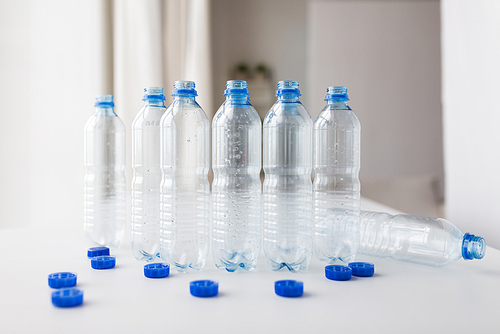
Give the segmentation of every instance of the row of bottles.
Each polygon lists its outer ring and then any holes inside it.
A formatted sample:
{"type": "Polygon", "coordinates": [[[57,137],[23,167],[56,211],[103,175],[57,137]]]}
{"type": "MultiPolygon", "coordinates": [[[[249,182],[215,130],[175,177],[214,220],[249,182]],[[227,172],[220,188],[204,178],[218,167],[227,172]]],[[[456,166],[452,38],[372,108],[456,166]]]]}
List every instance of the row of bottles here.
{"type": "MultiPolygon", "coordinates": [[[[353,261],[361,241],[360,252],[412,261],[413,257],[393,255],[406,250],[396,247],[387,252],[395,234],[387,241],[387,227],[399,224],[381,224],[388,216],[360,215],[360,123],[347,103],[348,99],[346,87],[328,87],[326,98],[327,104],[314,124],[309,114],[299,100],[300,92],[297,81],[279,81],[276,101],[265,118],[263,126],[257,113],[250,103],[246,82],[235,80],[227,82],[226,99],[212,120],[212,167],[214,174],[211,197],[208,179],[209,164],[209,120],[194,98],[198,95],[192,81],[177,81],[172,92],[174,99],[170,107],[165,108],[163,88],[145,88],[144,105],[132,122],[132,250],[136,258],[151,261],[160,256],[184,273],[188,268],[201,269],[205,264],[209,249],[209,232],[210,210],[212,221],[212,252],[216,266],[233,272],[239,268],[250,271],[254,269],[262,247],[271,270],[278,270],[284,267],[294,272],[308,269],[313,251],[313,239],[317,258],[329,263],[353,261]],[[261,166],[266,174],[262,185],[260,178],[261,166]],[[313,165],[315,173],[314,183],[310,182],[313,165]]],[[[123,235],[125,219],[125,151],[124,125],[113,112],[112,96],[100,96],[96,102],[97,112],[86,125],[85,227],[87,236],[94,244],[119,246],[123,235]]],[[[425,225],[423,229],[416,228],[399,237],[417,240],[429,231],[427,222],[417,220],[416,225],[425,225]]],[[[425,241],[420,247],[431,247],[436,255],[441,250],[439,242],[429,243],[425,241]]],[[[480,241],[470,239],[470,244],[478,245],[480,241]]],[[[449,230],[438,223],[436,229],[449,230]]],[[[477,245],[471,253],[481,253],[477,245]]]]}

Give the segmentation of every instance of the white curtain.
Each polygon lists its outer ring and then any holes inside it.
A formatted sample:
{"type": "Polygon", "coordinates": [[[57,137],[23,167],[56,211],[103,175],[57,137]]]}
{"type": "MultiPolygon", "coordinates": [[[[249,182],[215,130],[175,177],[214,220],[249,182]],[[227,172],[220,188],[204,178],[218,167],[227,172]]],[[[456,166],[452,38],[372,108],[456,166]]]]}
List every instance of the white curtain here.
{"type": "MultiPolygon", "coordinates": [[[[113,10],[109,11],[114,22],[113,43],[113,91],[117,101],[117,109],[122,111],[127,121],[131,120],[142,104],[141,100],[143,88],[147,86],[157,86],[164,87],[168,103],[174,80],[194,80],[199,94],[198,101],[203,107],[207,108],[211,106],[212,94],[211,90],[210,27],[210,0],[149,0],[145,1],[125,0],[116,0],[113,4],[113,10]]],[[[212,114],[211,110],[206,110],[207,113],[212,114]]],[[[108,75],[105,70],[102,75],[108,75]]]]}
{"type": "MultiPolygon", "coordinates": [[[[114,29],[112,34],[105,30],[103,32],[104,39],[111,35],[113,40],[113,50],[106,49],[102,56],[109,60],[109,53],[113,52],[112,61],[103,61],[109,66],[107,70],[102,71],[102,79],[115,96],[116,111],[128,127],[127,142],[130,146],[130,124],[142,105],[143,89],[148,86],[164,87],[167,105],[171,100],[170,94],[175,80],[194,80],[199,95],[196,99],[204,109],[210,119],[213,114],[212,107],[210,40],[210,0],[149,0],[145,1],[127,0],[108,1],[101,10],[108,15],[107,21],[114,21],[114,25],[102,24],[103,29],[114,29]],[[112,68],[113,80],[109,80],[109,68],[112,68]]],[[[128,169],[127,180],[131,178],[130,169],[128,169]]],[[[126,159],[130,166],[130,154],[126,159]]]]}
{"type": "MultiPolygon", "coordinates": [[[[83,126],[94,111],[93,105],[97,94],[115,94],[117,112],[126,124],[128,131],[127,141],[130,146],[130,123],[142,104],[143,88],[147,86],[163,86],[169,98],[174,80],[195,80],[199,94],[198,100],[210,118],[211,110],[209,0],[149,0],[145,1],[111,0],[68,1],[64,0],[20,0],[16,1],[0,1],[0,100],[2,104],[0,111],[0,155],[2,162],[0,169],[0,228],[31,225],[58,231],[65,226],[76,224],[82,227],[83,197],[83,126]]],[[[130,168],[127,183],[130,184],[130,168]]]]}

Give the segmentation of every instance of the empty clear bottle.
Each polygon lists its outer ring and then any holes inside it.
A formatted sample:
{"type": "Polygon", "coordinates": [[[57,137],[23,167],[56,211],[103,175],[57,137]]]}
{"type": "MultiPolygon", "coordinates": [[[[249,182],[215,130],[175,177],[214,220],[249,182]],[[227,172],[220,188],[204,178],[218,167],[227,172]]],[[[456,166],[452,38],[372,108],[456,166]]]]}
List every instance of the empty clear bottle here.
{"type": "Polygon", "coordinates": [[[144,88],[144,105],[135,117],[132,123],[132,167],[133,171],[132,190],[131,241],[133,254],[136,259],[143,259],[150,261],[159,256],[160,248],[160,184],[161,180],[160,159],[160,120],[166,110],[164,102],[163,88],[155,87],[144,88]]]}
{"type": "Polygon", "coordinates": [[[388,257],[398,260],[433,266],[445,266],[461,258],[468,260],[484,258],[486,246],[483,238],[468,233],[464,235],[451,223],[444,219],[413,216],[400,214],[392,215],[386,213],[361,211],[361,235],[359,253],[381,257],[388,257]]]}
{"type": "Polygon", "coordinates": [[[312,254],[313,241],[312,234],[312,184],[311,180],[312,162],[312,129],[313,123],[309,114],[299,100],[300,93],[297,81],[279,81],[276,94],[278,99],[265,117],[263,128],[263,140],[264,144],[263,165],[265,176],[263,188],[263,246],[268,263],[272,270],[278,270],[285,267],[294,272],[308,269],[312,254]]]}
{"type": "Polygon", "coordinates": [[[161,119],[161,165],[162,171],[161,194],[161,258],[175,266],[179,272],[186,272],[188,268],[202,269],[205,264],[209,249],[209,222],[210,188],[208,179],[209,163],[209,121],[204,111],[195,100],[197,93],[195,89],[195,83],[191,81],[176,81],[172,95],[174,99],[161,119]]]}
{"type": "Polygon", "coordinates": [[[125,193],[126,189],[125,182],[125,126],[114,111],[113,95],[101,95],[96,98],[96,112],[87,122],[85,126],[84,153],[85,176],[84,187],[84,227],[87,239],[93,244],[103,246],[119,247],[123,239],[125,226],[125,193]]]}
{"type": "Polygon", "coordinates": [[[314,165],[315,177],[313,185],[313,193],[315,232],[315,251],[318,259],[329,263],[342,262],[348,263],[354,260],[359,244],[360,190],[359,172],[360,168],[360,124],[358,119],[347,103],[348,99],[347,88],[342,86],[328,87],[325,99],[327,104],[318,117],[314,125],[314,165]]]}
{"type": "Polygon", "coordinates": [[[227,82],[227,88],[225,92],[226,100],[219,109],[212,122],[213,162],[214,181],[212,185],[213,239],[212,248],[214,260],[217,267],[232,272],[239,268],[250,271],[255,268],[261,247],[261,183],[260,179],[261,163],[261,139],[262,125],[259,115],[250,103],[246,81],[233,80],[227,82]]]}

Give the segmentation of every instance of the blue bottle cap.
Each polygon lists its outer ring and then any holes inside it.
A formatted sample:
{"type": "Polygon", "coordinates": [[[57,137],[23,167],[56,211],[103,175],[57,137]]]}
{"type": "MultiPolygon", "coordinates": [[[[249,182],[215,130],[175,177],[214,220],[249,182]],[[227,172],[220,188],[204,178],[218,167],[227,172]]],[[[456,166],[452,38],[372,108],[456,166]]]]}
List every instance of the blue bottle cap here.
{"type": "Polygon", "coordinates": [[[275,293],[280,296],[285,297],[300,297],[303,293],[303,282],[299,281],[291,280],[281,280],[275,282],[275,293]]]}
{"type": "Polygon", "coordinates": [[[52,293],[52,302],[54,306],[61,307],[72,307],[77,306],[83,303],[83,291],[79,289],[73,288],[63,289],[56,291],[52,293]]]}
{"type": "Polygon", "coordinates": [[[91,247],[93,248],[89,248],[87,254],[88,258],[93,258],[91,257],[106,255],[110,255],[110,252],[108,247],[91,247]]]}
{"type": "Polygon", "coordinates": [[[76,285],[77,279],[77,274],[69,272],[59,272],[57,273],[53,273],[48,276],[48,283],[51,288],[59,288],[72,287],[76,285]]]}
{"type": "Polygon", "coordinates": [[[217,295],[218,293],[218,283],[217,281],[205,280],[197,280],[199,281],[194,281],[190,282],[190,292],[193,296],[200,297],[212,297],[217,295]]]}
{"type": "Polygon", "coordinates": [[[342,281],[350,280],[352,275],[352,270],[349,266],[339,265],[330,265],[325,267],[325,277],[331,280],[342,281]]]}
{"type": "Polygon", "coordinates": [[[144,266],[144,273],[145,277],[152,278],[161,278],[169,276],[169,271],[170,267],[168,263],[152,263],[144,266]]]}
{"type": "Polygon", "coordinates": [[[91,259],[91,267],[94,269],[109,269],[115,267],[116,262],[116,258],[113,256],[96,256],[91,259]]]}
{"type": "Polygon", "coordinates": [[[351,262],[353,263],[349,263],[349,266],[352,270],[352,275],[360,277],[370,277],[374,275],[374,264],[366,262],[351,262]]]}

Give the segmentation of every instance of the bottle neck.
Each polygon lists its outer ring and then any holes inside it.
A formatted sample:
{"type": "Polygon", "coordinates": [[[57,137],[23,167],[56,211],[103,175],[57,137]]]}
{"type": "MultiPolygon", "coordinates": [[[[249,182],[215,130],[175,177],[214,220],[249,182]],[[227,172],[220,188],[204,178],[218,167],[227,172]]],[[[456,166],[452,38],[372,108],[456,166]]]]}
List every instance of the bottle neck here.
{"type": "Polygon", "coordinates": [[[113,107],[108,106],[104,107],[100,106],[97,106],[95,110],[96,110],[96,115],[105,116],[117,116],[115,112],[113,107]]]}
{"type": "Polygon", "coordinates": [[[245,94],[236,94],[232,95],[232,94],[226,96],[226,102],[234,104],[248,104],[249,102],[249,96],[245,94]]]}
{"type": "Polygon", "coordinates": [[[336,99],[328,99],[327,101],[327,105],[332,108],[335,109],[340,109],[349,110],[352,109],[348,106],[347,101],[348,100],[336,99]]]}
{"type": "Polygon", "coordinates": [[[144,106],[147,107],[161,107],[165,108],[164,100],[156,99],[147,99],[149,100],[144,100],[144,106]]]}
{"type": "Polygon", "coordinates": [[[194,103],[195,101],[195,96],[173,96],[173,100],[176,101],[181,102],[194,103]]]}
{"type": "Polygon", "coordinates": [[[486,244],[484,238],[467,233],[463,236],[462,249],[462,256],[465,260],[480,259],[484,257],[486,250],[486,244]]]}
{"type": "Polygon", "coordinates": [[[278,101],[287,102],[299,102],[299,95],[293,94],[285,94],[281,95],[278,95],[277,98],[278,101]]]}

